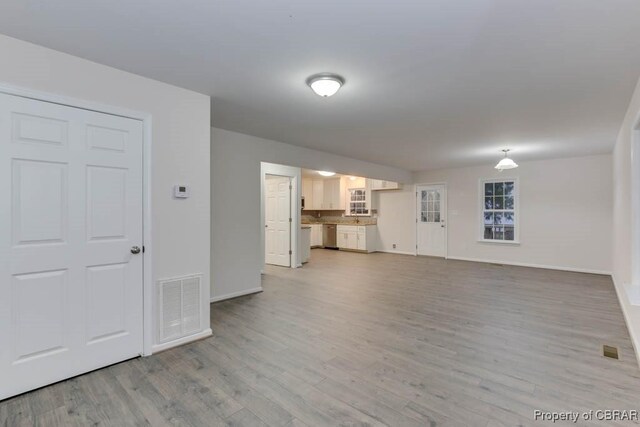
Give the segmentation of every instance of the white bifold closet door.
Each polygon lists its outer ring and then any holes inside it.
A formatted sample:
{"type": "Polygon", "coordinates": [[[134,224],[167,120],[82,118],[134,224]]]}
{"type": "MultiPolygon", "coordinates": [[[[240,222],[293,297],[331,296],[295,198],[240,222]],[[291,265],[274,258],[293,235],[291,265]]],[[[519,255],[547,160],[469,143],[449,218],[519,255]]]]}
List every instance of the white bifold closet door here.
{"type": "Polygon", "coordinates": [[[143,127],[141,121],[0,93],[0,399],[14,395],[82,373],[140,355],[143,349],[143,259],[136,247],[142,247],[142,155],[143,127]]]}

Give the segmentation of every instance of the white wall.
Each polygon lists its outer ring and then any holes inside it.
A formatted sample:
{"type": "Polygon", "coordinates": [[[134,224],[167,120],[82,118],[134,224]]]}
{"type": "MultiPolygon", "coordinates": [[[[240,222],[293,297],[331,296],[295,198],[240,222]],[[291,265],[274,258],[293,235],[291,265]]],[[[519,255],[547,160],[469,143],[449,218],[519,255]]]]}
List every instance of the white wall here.
{"type": "MultiPolygon", "coordinates": [[[[613,257],[613,277],[618,295],[636,351],[636,356],[640,359],[640,283],[633,283],[632,276],[632,155],[637,156],[637,152],[633,154],[633,129],[640,115],[640,80],[631,100],[617,139],[613,155],[613,243],[612,247],[613,257]]],[[[639,211],[634,215],[640,215],[639,211]]]]}
{"type": "Polygon", "coordinates": [[[413,175],[416,183],[446,182],[448,190],[448,257],[455,258],[604,273],[611,273],[612,193],[612,155],[595,156],[528,162],[521,162],[519,168],[500,173],[490,165],[466,168],[421,172],[413,175]],[[479,231],[479,179],[497,177],[518,177],[520,188],[520,246],[477,242],[479,231]]]}
{"type": "MultiPolygon", "coordinates": [[[[210,100],[207,96],[172,86],[15,39],[0,35],[0,55],[2,62],[0,69],[0,82],[34,90],[152,114],[152,173],[151,186],[152,208],[152,274],[154,283],[158,279],[197,273],[203,274],[205,284],[209,283],[210,245],[210,176],[209,172],[210,130],[210,100]],[[175,183],[189,183],[193,189],[189,200],[173,200],[172,188],[175,183]]],[[[203,304],[203,320],[208,325],[209,304],[203,304]]],[[[204,297],[208,298],[208,288],[204,297]]]]}
{"type": "Polygon", "coordinates": [[[211,137],[212,197],[212,248],[211,252],[212,278],[211,299],[218,300],[261,289],[261,272],[263,256],[261,242],[264,232],[260,219],[261,201],[261,162],[266,162],[318,170],[329,170],[350,175],[365,176],[401,182],[411,182],[411,173],[398,169],[374,164],[331,154],[224,130],[213,128],[211,137]]]}

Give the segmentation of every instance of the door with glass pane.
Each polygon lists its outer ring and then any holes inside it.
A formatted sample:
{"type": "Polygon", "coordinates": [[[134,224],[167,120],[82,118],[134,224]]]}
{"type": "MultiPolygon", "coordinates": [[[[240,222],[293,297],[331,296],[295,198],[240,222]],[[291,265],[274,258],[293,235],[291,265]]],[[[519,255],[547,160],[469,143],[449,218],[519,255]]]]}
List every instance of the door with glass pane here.
{"type": "Polygon", "coordinates": [[[424,255],[442,257],[446,257],[446,188],[444,184],[426,185],[417,186],[417,255],[424,255]]]}

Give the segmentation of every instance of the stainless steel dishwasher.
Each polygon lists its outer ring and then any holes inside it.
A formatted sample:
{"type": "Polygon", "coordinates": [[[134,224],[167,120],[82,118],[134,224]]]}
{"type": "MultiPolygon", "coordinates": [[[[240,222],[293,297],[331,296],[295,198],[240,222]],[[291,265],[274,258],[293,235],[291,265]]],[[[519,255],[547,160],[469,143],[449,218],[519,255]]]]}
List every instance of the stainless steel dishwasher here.
{"type": "Polygon", "coordinates": [[[334,224],[323,224],[323,247],[333,249],[337,249],[337,226],[334,224]]]}

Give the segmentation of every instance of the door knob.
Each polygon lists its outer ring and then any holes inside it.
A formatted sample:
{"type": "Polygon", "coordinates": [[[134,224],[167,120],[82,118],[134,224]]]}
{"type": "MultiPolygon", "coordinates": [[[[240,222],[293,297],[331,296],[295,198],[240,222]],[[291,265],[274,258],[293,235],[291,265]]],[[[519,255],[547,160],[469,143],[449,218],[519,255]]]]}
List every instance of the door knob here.
{"type": "Polygon", "coordinates": [[[141,252],[141,251],[140,247],[136,246],[132,246],[134,247],[131,247],[131,253],[133,254],[137,254],[141,252]]]}

